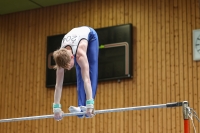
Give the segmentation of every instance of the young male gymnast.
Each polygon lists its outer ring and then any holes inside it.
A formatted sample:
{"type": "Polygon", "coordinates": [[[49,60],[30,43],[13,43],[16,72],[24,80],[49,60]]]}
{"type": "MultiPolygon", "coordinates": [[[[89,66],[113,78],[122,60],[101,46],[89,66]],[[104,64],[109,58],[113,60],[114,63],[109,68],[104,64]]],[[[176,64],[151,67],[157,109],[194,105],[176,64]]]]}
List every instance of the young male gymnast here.
{"type": "MultiPolygon", "coordinates": [[[[72,106],[69,107],[69,111],[72,113],[78,112],[82,112],[86,111],[86,113],[85,117],[89,117],[90,118],[94,116],[94,101],[96,93],[97,88],[98,76],[98,65],[99,45],[98,36],[96,32],[93,28],[85,26],[80,27],[74,28],[65,35],[62,41],[60,49],[54,51],[53,56],[54,59],[56,64],[55,69],[56,67],[56,81],[53,106],[54,118],[57,120],[61,120],[63,116],[63,112],[61,108],[60,100],[61,98],[62,90],[64,75],[64,69],[70,70],[74,65],[75,63],[77,82],[78,103],[78,107],[72,106]]],[[[85,116],[83,115],[78,115],[78,117],[82,118],[85,116]]]]}

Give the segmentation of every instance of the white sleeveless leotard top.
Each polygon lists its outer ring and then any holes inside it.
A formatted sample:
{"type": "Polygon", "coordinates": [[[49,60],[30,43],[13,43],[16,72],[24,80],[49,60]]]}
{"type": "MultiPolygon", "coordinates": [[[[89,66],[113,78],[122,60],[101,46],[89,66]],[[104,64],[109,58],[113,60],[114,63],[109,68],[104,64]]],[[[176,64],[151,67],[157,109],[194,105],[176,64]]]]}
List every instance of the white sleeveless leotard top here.
{"type": "Polygon", "coordinates": [[[88,36],[90,32],[90,31],[89,27],[84,26],[82,27],[74,28],[65,35],[63,39],[61,44],[61,48],[65,48],[66,46],[70,46],[72,49],[73,55],[75,55],[79,44],[82,39],[84,39],[88,40],[88,36]]]}

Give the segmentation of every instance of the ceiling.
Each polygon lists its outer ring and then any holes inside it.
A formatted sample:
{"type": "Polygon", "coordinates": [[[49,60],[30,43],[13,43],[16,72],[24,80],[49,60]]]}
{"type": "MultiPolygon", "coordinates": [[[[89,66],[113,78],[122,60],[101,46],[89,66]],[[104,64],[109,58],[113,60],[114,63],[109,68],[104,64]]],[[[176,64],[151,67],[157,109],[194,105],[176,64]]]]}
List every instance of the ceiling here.
{"type": "Polygon", "coordinates": [[[81,1],[79,0],[0,0],[0,15],[12,13],[17,12],[39,8],[50,6],[66,3],[78,1],[81,1]]]}

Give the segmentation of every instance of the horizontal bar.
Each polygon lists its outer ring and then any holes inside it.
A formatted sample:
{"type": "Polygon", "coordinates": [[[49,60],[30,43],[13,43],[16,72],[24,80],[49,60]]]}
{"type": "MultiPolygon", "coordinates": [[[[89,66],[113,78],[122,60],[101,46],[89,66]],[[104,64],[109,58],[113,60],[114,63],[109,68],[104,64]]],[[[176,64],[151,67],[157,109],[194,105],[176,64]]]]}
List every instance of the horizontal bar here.
{"type": "MultiPolygon", "coordinates": [[[[94,113],[95,114],[109,113],[114,112],[121,112],[125,111],[138,110],[150,109],[157,108],[166,108],[167,106],[167,104],[159,104],[157,105],[140,106],[134,107],[119,108],[111,109],[99,110],[95,110],[94,113]]],[[[0,119],[0,123],[5,122],[12,122],[17,121],[32,120],[43,119],[50,118],[54,118],[54,117],[53,113],[52,115],[48,115],[36,116],[27,117],[15,118],[4,119],[0,119]]],[[[85,115],[85,112],[80,112],[76,113],[65,113],[64,112],[63,117],[69,116],[84,115],[85,115]]]]}
{"type": "Polygon", "coordinates": [[[166,106],[169,107],[178,107],[183,105],[183,102],[175,102],[173,103],[167,103],[166,106]]]}

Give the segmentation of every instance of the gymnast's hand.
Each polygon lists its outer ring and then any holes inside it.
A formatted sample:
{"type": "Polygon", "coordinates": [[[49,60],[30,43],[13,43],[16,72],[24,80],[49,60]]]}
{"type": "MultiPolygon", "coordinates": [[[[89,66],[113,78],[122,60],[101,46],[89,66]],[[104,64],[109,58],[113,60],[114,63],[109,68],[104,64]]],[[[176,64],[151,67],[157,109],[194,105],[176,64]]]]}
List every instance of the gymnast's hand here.
{"type": "Polygon", "coordinates": [[[92,99],[90,99],[86,101],[86,108],[87,108],[86,112],[86,116],[90,118],[94,116],[95,115],[94,112],[94,100],[92,99]]]}
{"type": "Polygon", "coordinates": [[[94,108],[87,108],[86,113],[87,117],[93,117],[94,115],[94,108]]]}
{"type": "Polygon", "coordinates": [[[58,121],[62,119],[63,117],[64,112],[63,112],[61,108],[61,104],[57,104],[53,103],[53,107],[54,119],[58,121]]]}
{"type": "Polygon", "coordinates": [[[64,112],[60,109],[60,111],[58,111],[58,110],[54,112],[54,119],[58,121],[62,120],[64,112]]]}

